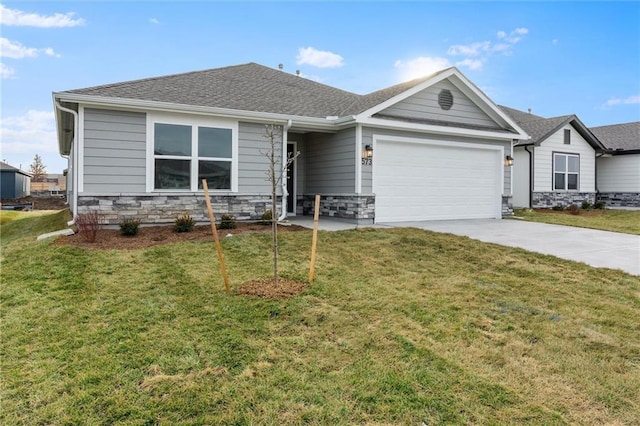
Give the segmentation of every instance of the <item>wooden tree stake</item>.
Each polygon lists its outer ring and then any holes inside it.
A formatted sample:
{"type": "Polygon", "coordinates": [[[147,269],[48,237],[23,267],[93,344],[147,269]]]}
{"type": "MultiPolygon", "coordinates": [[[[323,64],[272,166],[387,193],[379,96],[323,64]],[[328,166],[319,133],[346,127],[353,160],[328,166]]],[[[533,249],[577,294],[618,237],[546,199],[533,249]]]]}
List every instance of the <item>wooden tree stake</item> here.
{"type": "Polygon", "coordinates": [[[316,195],[315,198],[314,223],[312,243],[311,258],[310,264],[309,281],[313,283],[315,266],[316,256],[317,236],[318,230],[318,224],[320,204],[320,195],[316,195]]]}
{"type": "Polygon", "coordinates": [[[218,236],[217,230],[215,222],[215,218],[212,206],[209,195],[208,189],[208,185],[206,179],[202,179],[203,188],[204,190],[205,198],[213,236],[222,273],[226,291],[228,294],[230,291],[230,287],[225,264],[223,258],[222,250],[218,236]]]}

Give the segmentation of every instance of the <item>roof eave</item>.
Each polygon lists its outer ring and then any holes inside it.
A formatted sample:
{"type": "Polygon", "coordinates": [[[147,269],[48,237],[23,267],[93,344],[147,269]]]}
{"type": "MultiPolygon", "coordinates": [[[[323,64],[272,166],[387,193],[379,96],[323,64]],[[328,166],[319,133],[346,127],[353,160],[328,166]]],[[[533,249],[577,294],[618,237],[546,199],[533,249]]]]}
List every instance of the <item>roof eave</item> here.
{"type": "Polygon", "coordinates": [[[487,130],[473,129],[426,124],[405,122],[381,119],[377,118],[358,118],[355,123],[367,126],[383,128],[423,132],[444,135],[471,137],[486,139],[496,139],[512,141],[515,140],[528,139],[528,135],[508,132],[503,132],[487,130]]]}
{"type": "Polygon", "coordinates": [[[287,114],[232,109],[216,107],[201,106],[145,100],[126,98],[106,97],[62,92],[54,93],[54,99],[66,102],[80,103],[86,106],[127,108],[136,110],[193,113],[221,116],[229,118],[252,121],[286,122],[291,119],[296,124],[320,130],[334,130],[354,122],[354,116],[323,118],[319,117],[299,116],[287,114]]]}

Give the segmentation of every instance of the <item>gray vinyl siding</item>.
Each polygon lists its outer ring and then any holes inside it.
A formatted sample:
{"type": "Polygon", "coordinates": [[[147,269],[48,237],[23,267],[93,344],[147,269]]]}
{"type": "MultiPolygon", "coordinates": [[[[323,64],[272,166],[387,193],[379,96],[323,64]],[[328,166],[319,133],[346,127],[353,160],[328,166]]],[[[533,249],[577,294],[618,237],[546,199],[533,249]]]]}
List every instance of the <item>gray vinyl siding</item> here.
{"type": "MultiPolygon", "coordinates": [[[[495,141],[448,136],[424,134],[425,133],[369,128],[363,128],[362,133],[362,150],[367,145],[373,145],[373,135],[379,135],[405,137],[409,138],[428,139],[442,141],[460,142],[503,146],[505,155],[510,154],[510,142],[506,141],[495,141]]],[[[372,166],[368,166],[362,165],[361,171],[362,181],[362,194],[368,194],[372,193],[372,166]]],[[[511,192],[511,179],[512,167],[504,167],[504,180],[503,195],[509,195],[511,192]]],[[[376,153],[374,149],[373,158],[374,163],[376,158],[376,153]]]]}
{"type": "Polygon", "coordinates": [[[379,114],[402,118],[417,120],[423,120],[448,122],[487,127],[496,129],[500,128],[497,123],[493,120],[462,92],[453,84],[446,80],[438,83],[380,112],[379,114]],[[454,100],[453,105],[449,110],[443,110],[438,103],[438,95],[442,89],[447,89],[451,91],[454,100]]]}
{"type": "MultiPolygon", "coordinates": [[[[267,179],[267,173],[269,169],[269,160],[263,153],[268,152],[270,148],[268,140],[264,137],[265,133],[265,125],[258,123],[251,123],[239,122],[238,147],[238,193],[265,194],[271,194],[271,184],[267,179]]],[[[278,141],[277,156],[279,160],[281,158],[282,144],[278,141]]]]}
{"type": "Polygon", "coordinates": [[[146,117],[144,113],[86,108],[84,112],[84,136],[83,175],[84,181],[83,192],[90,193],[133,193],[146,191],[146,117]]]}
{"type": "Polygon", "coordinates": [[[334,134],[310,134],[305,145],[305,156],[306,178],[304,193],[309,194],[346,194],[355,192],[355,129],[351,128],[334,134]]]}

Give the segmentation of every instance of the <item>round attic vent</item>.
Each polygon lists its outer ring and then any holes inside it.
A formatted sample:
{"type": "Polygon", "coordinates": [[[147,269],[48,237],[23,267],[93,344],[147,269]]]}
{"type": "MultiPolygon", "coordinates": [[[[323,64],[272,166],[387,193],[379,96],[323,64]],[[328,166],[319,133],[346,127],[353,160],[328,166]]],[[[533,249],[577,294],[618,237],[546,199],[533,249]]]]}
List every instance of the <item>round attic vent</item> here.
{"type": "Polygon", "coordinates": [[[453,105],[453,95],[450,90],[446,89],[442,89],[439,94],[438,97],[438,103],[440,107],[444,110],[449,110],[453,105]]]}

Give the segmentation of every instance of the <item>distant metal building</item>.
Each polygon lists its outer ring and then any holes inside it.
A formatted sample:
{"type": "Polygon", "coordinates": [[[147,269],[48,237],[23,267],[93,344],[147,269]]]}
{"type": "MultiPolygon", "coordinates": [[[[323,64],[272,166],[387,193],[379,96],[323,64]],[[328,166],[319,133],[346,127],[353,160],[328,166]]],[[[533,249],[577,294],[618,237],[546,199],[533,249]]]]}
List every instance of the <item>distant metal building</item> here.
{"type": "Polygon", "coordinates": [[[0,199],[13,199],[25,197],[30,195],[30,187],[31,175],[28,173],[3,162],[0,162],[0,199]]]}

